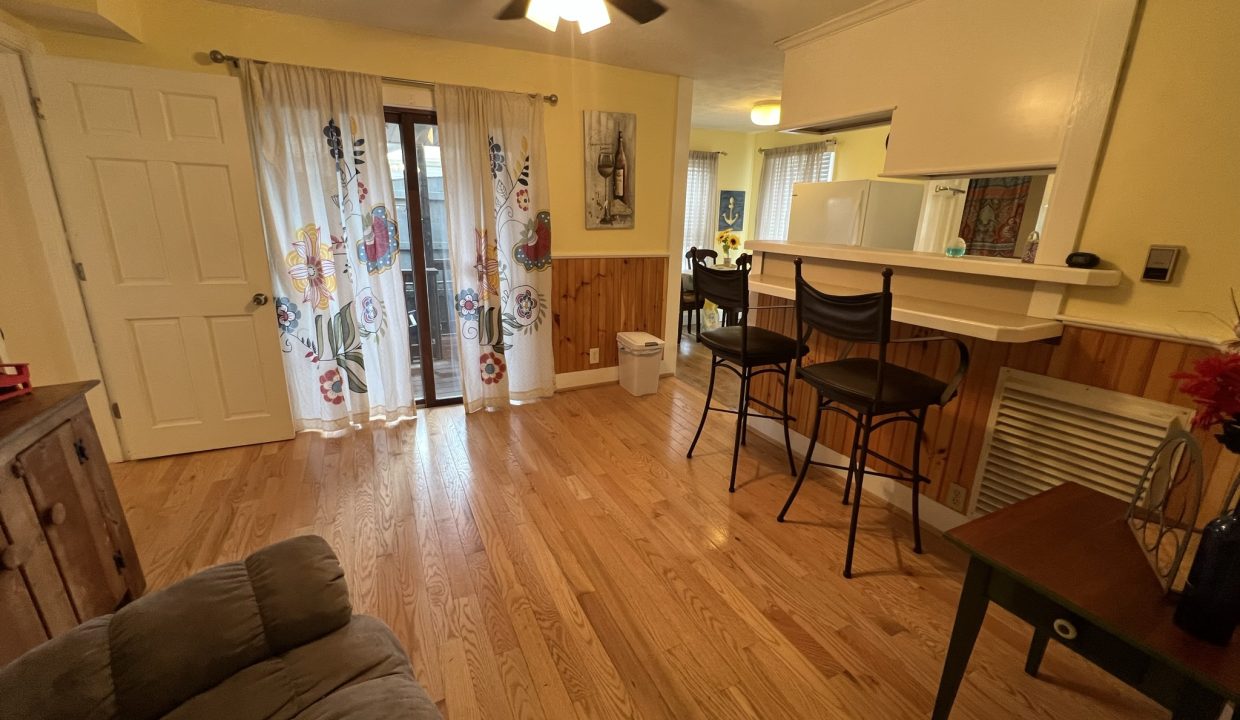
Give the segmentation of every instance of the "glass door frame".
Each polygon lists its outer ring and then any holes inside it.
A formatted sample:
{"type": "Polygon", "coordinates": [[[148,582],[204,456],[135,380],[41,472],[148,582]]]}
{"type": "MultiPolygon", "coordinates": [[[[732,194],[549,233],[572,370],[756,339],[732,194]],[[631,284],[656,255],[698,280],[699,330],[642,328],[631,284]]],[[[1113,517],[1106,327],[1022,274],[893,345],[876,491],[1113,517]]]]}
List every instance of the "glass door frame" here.
{"type": "Polygon", "coordinates": [[[463,397],[439,398],[435,384],[434,363],[431,351],[430,299],[427,278],[425,231],[423,226],[422,201],[418,179],[420,169],[417,161],[416,124],[438,125],[436,112],[429,110],[385,107],[385,122],[397,124],[400,129],[402,150],[405,155],[405,170],[406,208],[410,233],[409,244],[414,280],[414,292],[418,322],[419,350],[423,357],[418,358],[422,376],[423,390],[422,406],[431,407],[462,404],[463,397]]]}

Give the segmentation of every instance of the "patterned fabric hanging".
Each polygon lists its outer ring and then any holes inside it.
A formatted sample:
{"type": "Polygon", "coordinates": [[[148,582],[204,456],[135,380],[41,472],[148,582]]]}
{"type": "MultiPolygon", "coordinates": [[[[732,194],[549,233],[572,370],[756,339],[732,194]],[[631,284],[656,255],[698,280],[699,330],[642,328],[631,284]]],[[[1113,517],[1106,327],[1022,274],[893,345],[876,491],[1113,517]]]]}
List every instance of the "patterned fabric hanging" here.
{"type": "Polygon", "coordinates": [[[960,229],[960,237],[965,240],[968,255],[1000,257],[1013,257],[1018,240],[1019,230],[1032,180],[1032,176],[1012,176],[1006,177],[974,179],[969,182],[960,229]]]}
{"type": "Polygon", "coordinates": [[[385,130],[380,78],[311,68],[241,61],[241,71],[247,87],[268,246],[276,292],[277,316],[295,428],[332,431],[374,419],[390,421],[415,414],[403,286],[397,262],[399,238],[392,211],[392,184],[384,146],[385,130]]]}
{"type": "Polygon", "coordinates": [[[457,293],[456,310],[461,345],[463,398],[467,412],[550,396],[555,390],[549,302],[551,289],[551,220],[547,187],[542,97],[441,85],[435,90],[443,160],[446,214],[457,293]]]}

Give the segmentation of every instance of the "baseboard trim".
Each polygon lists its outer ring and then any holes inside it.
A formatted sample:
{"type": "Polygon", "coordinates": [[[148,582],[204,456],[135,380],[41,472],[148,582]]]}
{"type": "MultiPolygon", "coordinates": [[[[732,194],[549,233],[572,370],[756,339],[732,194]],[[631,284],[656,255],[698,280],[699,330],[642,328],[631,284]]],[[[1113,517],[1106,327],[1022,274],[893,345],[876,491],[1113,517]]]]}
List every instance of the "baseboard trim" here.
{"type": "MultiPolygon", "coordinates": [[[[892,479],[876,475],[866,475],[863,492],[890,505],[906,514],[911,514],[911,494],[908,487],[892,479]]],[[[924,524],[940,532],[945,532],[968,521],[968,517],[924,495],[921,499],[921,518],[924,524]]],[[[783,426],[779,422],[766,418],[750,418],[749,428],[780,446],[784,443],[783,426]]],[[[815,444],[813,460],[838,464],[847,464],[849,458],[821,444],[815,444]]],[[[792,430],[790,438],[794,454],[803,458],[809,445],[807,437],[792,430]]]]}
{"type": "Polygon", "coordinates": [[[583,388],[592,386],[619,382],[619,366],[613,366],[588,370],[556,374],[555,378],[557,391],[583,388]]]}

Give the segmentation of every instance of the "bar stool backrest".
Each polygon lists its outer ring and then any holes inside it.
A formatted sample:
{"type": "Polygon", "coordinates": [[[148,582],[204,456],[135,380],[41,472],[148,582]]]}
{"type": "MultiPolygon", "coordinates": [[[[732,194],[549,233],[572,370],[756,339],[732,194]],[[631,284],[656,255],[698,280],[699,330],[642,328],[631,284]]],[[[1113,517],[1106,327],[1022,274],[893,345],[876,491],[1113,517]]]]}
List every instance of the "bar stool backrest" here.
{"type": "MultiPolygon", "coordinates": [[[[891,335],[892,294],[890,289],[893,272],[889,266],[882,271],[882,288],[880,292],[845,296],[828,294],[818,290],[805,280],[802,273],[802,260],[798,257],[795,262],[795,307],[797,338],[805,344],[814,330],[833,338],[850,343],[871,343],[877,345],[879,362],[876,396],[882,397],[883,369],[886,362],[887,348],[891,335]]],[[[802,367],[802,358],[797,356],[796,368],[802,367]]]]}
{"type": "MultiPolygon", "coordinates": [[[[719,307],[738,314],[740,318],[742,358],[747,355],[748,341],[748,325],[746,316],[748,308],[748,280],[751,267],[751,255],[743,254],[737,258],[735,270],[707,266],[704,261],[707,252],[714,256],[714,251],[703,251],[691,248],[694,287],[698,303],[708,300],[714,303],[719,307]]],[[[700,343],[701,337],[701,328],[699,323],[697,336],[700,343]]]]}

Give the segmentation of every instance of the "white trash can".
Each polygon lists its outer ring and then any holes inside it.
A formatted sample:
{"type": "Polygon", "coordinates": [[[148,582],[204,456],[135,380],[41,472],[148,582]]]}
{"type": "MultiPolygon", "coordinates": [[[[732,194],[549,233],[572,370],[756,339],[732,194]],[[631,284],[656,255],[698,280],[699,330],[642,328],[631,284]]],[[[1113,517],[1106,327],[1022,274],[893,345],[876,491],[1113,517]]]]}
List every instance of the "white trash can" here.
{"type": "Polygon", "coordinates": [[[616,335],[619,354],[619,378],[621,386],[636,396],[649,395],[657,392],[664,346],[664,341],[648,333],[642,332],[621,332],[616,335]]]}

